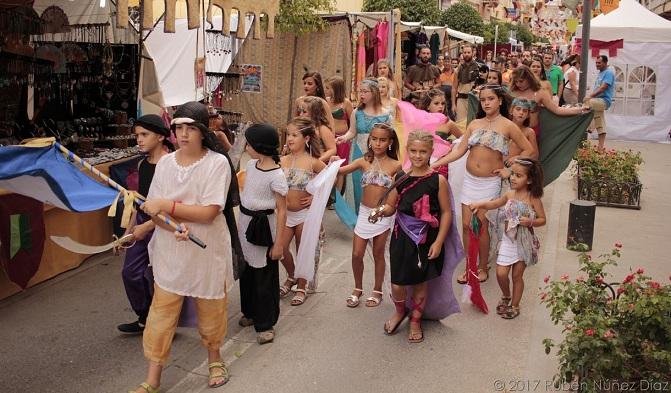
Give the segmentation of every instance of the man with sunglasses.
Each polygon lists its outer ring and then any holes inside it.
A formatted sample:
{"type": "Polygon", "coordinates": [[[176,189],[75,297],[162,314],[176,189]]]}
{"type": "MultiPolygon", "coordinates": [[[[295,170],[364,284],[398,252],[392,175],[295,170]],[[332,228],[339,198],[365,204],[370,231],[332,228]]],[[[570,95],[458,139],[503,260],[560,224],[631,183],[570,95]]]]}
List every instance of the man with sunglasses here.
{"type": "Polygon", "coordinates": [[[469,43],[463,46],[462,58],[463,56],[463,63],[458,66],[456,78],[453,83],[451,100],[453,113],[458,121],[466,119],[468,112],[468,93],[475,87],[474,85],[479,75],[479,67],[473,58],[473,48],[469,43]]]}

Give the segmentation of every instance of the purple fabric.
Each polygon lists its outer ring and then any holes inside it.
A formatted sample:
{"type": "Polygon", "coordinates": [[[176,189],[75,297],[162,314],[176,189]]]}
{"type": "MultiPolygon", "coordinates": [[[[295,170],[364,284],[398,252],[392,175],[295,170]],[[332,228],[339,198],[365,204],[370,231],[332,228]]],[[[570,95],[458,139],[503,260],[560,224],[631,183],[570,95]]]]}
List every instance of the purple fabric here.
{"type": "MultiPolygon", "coordinates": [[[[137,241],[133,246],[126,250],[126,254],[122,271],[122,277],[127,296],[132,308],[138,316],[141,322],[145,323],[149,310],[153,295],[153,287],[154,283],[152,270],[149,264],[148,242],[151,240],[152,232],[145,239],[137,241]]],[[[181,311],[178,326],[183,327],[197,327],[197,318],[195,302],[193,298],[185,297],[181,311]]],[[[142,212],[138,211],[136,217],[136,226],[144,223],[150,218],[142,212]]]]}
{"type": "MultiPolygon", "coordinates": [[[[457,230],[454,202],[450,188],[450,204],[452,215],[451,225],[444,243],[444,263],[442,272],[440,276],[428,281],[428,294],[422,318],[426,319],[441,320],[452,314],[460,312],[460,308],[452,286],[453,274],[458,264],[465,256],[463,246],[457,230]]],[[[411,216],[398,212],[396,216],[396,221],[407,236],[411,238],[417,245],[423,237],[428,227],[427,223],[411,216]]],[[[406,303],[411,309],[414,305],[412,298],[412,287],[409,287],[406,303]]]]}

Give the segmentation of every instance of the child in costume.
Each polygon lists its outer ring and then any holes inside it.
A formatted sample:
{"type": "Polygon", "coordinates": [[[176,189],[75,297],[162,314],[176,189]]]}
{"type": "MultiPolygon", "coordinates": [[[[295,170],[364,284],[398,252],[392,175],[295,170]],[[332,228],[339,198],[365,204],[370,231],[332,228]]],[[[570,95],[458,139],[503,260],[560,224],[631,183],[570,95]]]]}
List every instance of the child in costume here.
{"type": "Polygon", "coordinates": [[[237,233],[237,228],[228,219],[237,200],[237,183],[230,162],[217,138],[207,127],[209,115],[206,106],[197,102],[188,102],[175,111],[172,126],[179,146],[178,150],[163,157],[158,162],[147,200],[141,209],[155,221],[156,229],[148,246],[155,280],[154,295],[143,336],[144,353],[149,362],[147,378],[134,392],[151,393],[158,391],[162,370],[167,360],[184,296],[195,297],[198,329],[208,354],[209,387],[217,387],[227,383],[229,376],[219,351],[227,330],[227,292],[233,285],[233,254],[232,233],[237,233]],[[168,215],[183,223],[186,230],[180,234],[155,217],[159,212],[168,215]],[[204,250],[187,240],[189,231],[193,231],[207,246],[204,250]]]}
{"type": "Polygon", "coordinates": [[[266,124],[254,124],[244,132],[247,143],[247,152],[251,158],[246,164],[245,186],[242,190],[240,197],[239,235],[246,263],[240,277],[240,287],[241,307],[243,315],[239,323],[242,327],[253,325],[257,333],[257,343],[262,344],[272,342],[275,335],[274,326],[278,320],[280,311],[279,298],[279,278],[278,261],[282,258],[284,246],[281,242],[284,238],[283,233],[286,223],[286,195],[288,191],[287,181],[279,164],[279,135],[275,128],[266,124]]]}
{"type": "MultiPolygon", "coordinates": [[[[283,242],[285,246],[282,262],[287,272],[288,276],[285,282],[280,288],[280,296],[284,298],[291,290],[291,286],[296,283],[295,295],[290,302],[293,307],[303,304],[306,298],[306,293],[307,280],[294,278],[295,265],[293,256],[289,250],[290,239],[295,238],[296,252],[299,250],[303,226],[312,198],[310,194],[305,190],[309,181],[326,166],[319,158],[321,154],[320,143],[314,124],[310,120],[302,118],[293,118],[287,126],[286,144],[290,153],[281,158],[281,165],[284,171],[289,190],[286,197],[287,209],[287,216],[283,242]]],[[[296,261],[307,263],[307,261],[296,261]]]]}
{"type": "MultiPolygon", "coordinates": [[[[375,273],[375,281],[372,295],[366,299],[366,306],[373,307],[380,305],[383,296],[382,287],[385,271],[385,252],[386,244],[393,217],[386,217],[375,223],[369,223],[368,218],[370,213],[379,203],[380,198],[384,197],[387,190],[393,183],[394,175],[401,170],[401,164],[398,160],[399,142],[394,129],[386,123],[376,123],[372,128],[368,142],[368,150],[365,156],[356,160],[350,164],[339,169],[339,175],[351,173],[358,170],[363,172],[361,178],[362,196],[357,221],[354,230],[352,256],[352,267],[355,285],[352,293],[346,300],[347,306],[353,308],[358,306],[363,292],[363,286],[364,256],[369,240],[372,244],[375,273]]],[[[340,159],[335,156],[332,160],[340,159]]]]}
{"type": "Polygon", "coordinates": [[[429,161],[433,148],[433,135],[423,131],[413,131],[408,135],[407,146],[407,154],[412,166],[407,173],[398,175],[386,203],[372,211],[369,219],[373,222],[396,213],[395,223],[390,244],[390,257],[392,297],[396,310],[395,314],[385,323],[384,332],[389,335],[394,333],[405,318],[410,312],[410,329],[408,339],[411,343],[423,342],[424,337],[421,325],[421,318],[441,319],[458,310],[458,305],[451,286],[452,272],[463,256],[463,249],[460,244],[454,217],[454,208],[446,178],[430,168],[429,161]],[[407,301],[407,295],[411,290],[411,301],[407,301]]]}
{"type": "MultiPolygon", "coordinates": [[[[130,221],[135,224],[126,229],[126,234],[132,234],[134,243],[126,252],[122,272],[122,277],[126,293],[132,308],[138,317],[137,321],[118,325],[118,330],[124,333],[134,334],[141,333],[144,329],[152,298],[153,288],[153,280],[149,265],[149,255],[147,247],[155,226],[152,219],[139,210],[130,221]]],[[[137,119],[133,127],[139,149],[147,155],[138,164],[139,186],[138,191],[140,195],[146,196],[153,178],[157,162],[169,151],[174,151],[174,147],[168,139],[170,132],[158,115],[146,115],[137,119]]]]}
{"type": "Polygon", "coordinates": [[[533,227],[545,225],[546,221],[545,213],[541,199],[543,195],[543,175],[542,168],[539,162],[533,159],[520,157],[514,160],[509,170],[511,190],[507,192],[501,197],[492,201],[483,201],[471,203],[469,207],[474,213],[481,209],[488,210],[504,207],[500,212],[499,220],[505,223],[504,232],[498,251],[496,272],[498,282],[502,292],[502,297],[497,307],[497,313],[506,319],[512,319],[518,316],[520,312],[519,305],[524,288],[523,274],[526,268],[537,263],[538,257],[539,242],[534,233],[533,227]],[[512,269],[512,296],[511,296],[509,275],[512,269]]]}

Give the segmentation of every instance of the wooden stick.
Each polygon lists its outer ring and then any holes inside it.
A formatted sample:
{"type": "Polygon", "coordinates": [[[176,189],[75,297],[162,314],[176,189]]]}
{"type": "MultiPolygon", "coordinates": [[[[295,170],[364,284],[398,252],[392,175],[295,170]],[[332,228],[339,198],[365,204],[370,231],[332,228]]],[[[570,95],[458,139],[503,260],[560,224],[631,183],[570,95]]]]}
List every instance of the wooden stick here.
{"type": "MultiPolygon", "coordinates": [[[[106,182],[111,187],[117,190],[117,191],[127,193],[128,191],[123,187],[93,166],[66,148],[58,142],[54,142],[54,144],[60,151],[66,155],[69,161],[74,162],[82,166],[106,182]]],[[[157,217],[171,227],[180,233],[184,232],[184,226],[170,217],[159,213],[157,217]]],[[[206,248],[206,244],[196,236],[190,233],[189,234],[189,239],[202,248],[206,248]]],[[[139,206],[142,206],[143,202],[137,198],[133,198],[135,203],[139,206]]]]}

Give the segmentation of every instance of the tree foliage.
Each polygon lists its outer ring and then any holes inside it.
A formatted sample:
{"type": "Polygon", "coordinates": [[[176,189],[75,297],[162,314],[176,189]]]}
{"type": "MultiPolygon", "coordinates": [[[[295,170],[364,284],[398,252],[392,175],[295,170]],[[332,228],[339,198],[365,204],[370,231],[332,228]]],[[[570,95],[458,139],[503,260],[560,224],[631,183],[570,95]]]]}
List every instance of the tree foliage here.
{"type": "Polygon", "coordinates": [[[401,9],[401,18],[403,21],[416,22],[422,22],[427,25],[438,25],[441,21],[441,12],[435,0],[365,0],[362,9],[365,12],[388,12],[396,8],[401,9]]]}
{"type": "Polygon", "coordinates": [[[484,23],[478,11],[470,5],[464,1],[454,4],[442,13],[440,25],[445,25],[450,28],[469,34],[483,36],[485,29],[484,23]]]}
{"type": "Polygon", "coordinates": [[[335,0],[281,0],[279,13],[275,20],[276,26],[279,31],[301,34],[316,31],[322,31],[327,27],[327,23],[316,11],[327,12],[334,12],[335,0]]]}
{"type": "Polygon", "coordinates": [[[514,24],[507,22],[490,22],[484,26],[484,31],[483,38],[486,43],[494,43],[495,37],[495,27],[499,25],[499,33],[497,43],[507,43],[511,32],[515,32],[517,41],[522,42],[527,46],[531,45],[534,42],[541,41],[541,38],[537,37],[524,25],[518,24],[514,24]]]}

